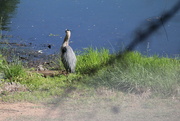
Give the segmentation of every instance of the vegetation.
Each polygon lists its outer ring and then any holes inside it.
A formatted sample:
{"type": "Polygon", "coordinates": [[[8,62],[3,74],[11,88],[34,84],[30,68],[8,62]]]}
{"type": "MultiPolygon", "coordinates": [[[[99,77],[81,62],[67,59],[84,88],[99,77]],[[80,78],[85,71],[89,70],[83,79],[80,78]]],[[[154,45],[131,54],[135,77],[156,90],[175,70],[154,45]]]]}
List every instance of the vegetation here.
{"type": "Polygon", "coordinates": [[[167,96],[179,94],[180,82],[180,60],[176,59],[166,58],[161,58],[157,56],[149,57],[144,56],[137,52],[130,52],[124,55],[119,59],[117,59],[113,65],[105,66],[109,61],[114,56],[109,54],[109,51],[105,49],[97,49],[87,48],[77,56],[78,61],[77,63],[76,74],[63,75],[59,75],[54,77],[48,77],[44,78],[41,74],[31,72],[23,67],[21,63],[17,62],[9,64],[1,57],[0,62],[0,67],[1,73],[4,73],[4,78],[0,84],[0,89],[3,88],[2,82],[15,82],[25,86],[26,90],[15,93],[7,92],[1,92],[0,96],[0,100],[7,101],[5,100],[12,101],[23,100],[34,101],[51,96],[63,96],[64,94],[68,95],[69,90],[78,89],[92,90],[101,87],[107,87],[107,88],[120,90],[125,92],[136,93],[142,93],[148,90],[162,96],[167,96]],[[91,75],[94,74],[94,76],[91,75]]]}
{"type": "Polygon", "coordinates": [[[79,53],[81,54],[77,56],[77,60],[78,60],[77,64],[76,71],[81,74],[93,74],[96,70],[100,70],[102,67],[102,65],[105,65],[108,61],[111,56],[112,55],[110,55],[108,50],[103,48],[103,49],[98,50],[97,48],[95,49],[91,48],[87,48],[81,53],[79,53]]]}
{"type": "Polygon", "coordinates": [[[4,63],[1,59],[1,66],[0,67],[4,74],[5,78],[9,79],[10,81],[14,81],[15,79],[19,77],[23,77],[23,74],[24,76],[26,72],[25,71],[21,63],[15,63],[7,64],[5,60],[4,63]]]}
{"type": "Polygon", "coordinates": [[[113,88],[124,91],[129,92],[141,93],[145,91],[150,90],[156,94],[163,96],[168,96],[177,94],[180,87],[180,61],[175,59],[167,58],[160,58],[157,56],[150,57],[142,56],[140,53],[136,52],[129,52],[113,65],[113,68],[107,68],[104,70],[100,71],[98,75],[89,81],[88,82],[89,84],[99,86],[106,86],[110,88],[113,88]]]}

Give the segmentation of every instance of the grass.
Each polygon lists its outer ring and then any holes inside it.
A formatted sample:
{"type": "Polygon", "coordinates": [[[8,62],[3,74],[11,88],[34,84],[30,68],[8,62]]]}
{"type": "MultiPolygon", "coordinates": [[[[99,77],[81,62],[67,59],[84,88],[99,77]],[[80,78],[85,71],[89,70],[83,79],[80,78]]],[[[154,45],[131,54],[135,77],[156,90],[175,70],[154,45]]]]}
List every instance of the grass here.
{"type": "Polygon", "coordinates": [[[176,94],[180,87],[180,60],[173,59],[167,58],[160,58],[157,56],[150,57],[142,56],[140,53],[136,52],[131,52],[127,54],[121,59],[114,64],[112,68],[107,68],[99,72],[99,74],[88,82],[91,85],[102,86],[102,85],[106,86],[110,88],[114,88],[120,90],[122,90],[128,92],[133,92],[140,93],[149,90],[149,89],[156,94],[163,96],[168,96],[176,94]]]}
{"type": "Polygon", "coordinates": [[[0,59],[0,71],[5,73],[5,78],[2,82],[14,82],[19,83],[25,86],[28,91],[22,92],[22,91],[15,93],[6,92],[0,95],[0,100],[7,101],[34,101],[41,100],[53,96],[60,96],[67,95],[75,89],[81,89],[86,90],[99,88],[104,87],[132,93],[132,92],[139,93],[146,91],[149,89],[156,94],[166,96],[175,95],[179,94],[180,82],[180,60],[176,59],[166,58],[161,58],[157,56],[149,57],[144,56],[137,52],[130,52],[123,56],[123,58],[117,60],[113,65],[107,66],[102,66],[108,63],[110,58],[115,56],[109,54],[109,51],[105,49],[96,49],[88,48],[81,52],[77,57],[77,61],[76,74],[69,74],[68,76],[60,75],[55,77],[51,77],[43,78],[40,74],[34,73],[29,73],[28,70],[23,67],[21,63],[18,62],[10,64],[6,63],[4,59],[0,59]]]}
{"type": "Polygon", "coordinates": [[[108,50],[103,48],[99,50],[96,48],[97,49],[89,48],[85,48],[87,49],[83,49],[85,50],[77,56],[77,60],[78,60],[77,62],[76,71],[81,74],[92,74],[97,70],[101,69],[103,64],[104,66],[108,61],[110,59],[110,55],[108,50]]]}

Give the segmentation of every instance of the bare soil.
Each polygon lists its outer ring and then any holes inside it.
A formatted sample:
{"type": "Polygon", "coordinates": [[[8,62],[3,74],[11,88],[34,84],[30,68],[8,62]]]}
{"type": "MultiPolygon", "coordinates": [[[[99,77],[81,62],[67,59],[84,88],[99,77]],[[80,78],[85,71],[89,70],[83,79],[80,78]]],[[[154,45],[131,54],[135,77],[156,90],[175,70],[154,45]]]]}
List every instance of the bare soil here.
{"type": "Polygon", "coordinates": [[[179,121],[180,117],[180,102],[179,98],[175,97],[164,99],[156,98],[152,98],[150,91],[145,92],[140,95],[131,94],[127,94],[106,89],[98,89],[93,93],[91,93],[76,91],[71,92],[70,96],[56,97],[50,99],[39,103],[20,102],[16,103],[10,103],[0,102],[0,121],[87,121],[128,121],[179,121]]]}

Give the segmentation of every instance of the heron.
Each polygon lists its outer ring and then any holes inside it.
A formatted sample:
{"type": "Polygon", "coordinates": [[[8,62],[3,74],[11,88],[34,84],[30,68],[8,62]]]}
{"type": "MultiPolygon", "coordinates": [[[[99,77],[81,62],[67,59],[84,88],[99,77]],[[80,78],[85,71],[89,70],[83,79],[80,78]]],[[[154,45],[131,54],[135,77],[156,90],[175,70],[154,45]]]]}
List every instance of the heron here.
{"type": "Polygon", "coordinates": [[[61,60],[68,74],[69,73],[74,73],[75,71],[76,63],[77,61],[76,56],[73,50],[69,45],[70,35],[71,37],[71,32],[70,30],[66,30],[65,32],[66,34],[63,42],[61,48],[61,60]]]}

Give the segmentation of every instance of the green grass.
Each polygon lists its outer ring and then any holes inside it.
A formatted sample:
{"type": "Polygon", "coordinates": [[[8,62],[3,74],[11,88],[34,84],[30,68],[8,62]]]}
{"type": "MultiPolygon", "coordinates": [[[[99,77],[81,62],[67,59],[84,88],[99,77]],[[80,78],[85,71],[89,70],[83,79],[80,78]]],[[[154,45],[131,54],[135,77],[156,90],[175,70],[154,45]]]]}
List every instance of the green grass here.
{"type": "Polygon", "coordinates": [[[4,78],[8,80],[5,80],[7,81],[9,80],[10,82],[15,81],[16,81],[15,79],[19,77],[21,77],[21,78],[25,76],[26,74],[25,69],[23,67],[22,63],[19,61],[15,59],[16,60],[12,63],[8,64],[6,60],[0,55],[0,69],[1,73],[5,74],[4,75],[4,78]]]}
{"type": "Polygon", "coordinates": [[[177,91],[180,87],[180,60],[173,59],[167,58],[160,58],[157,56],[150,57],[142,56],[140,53],[136,52],[132,52],[128,53],[122,58],[114,64],[112,68],[107,68],[99,72],[99,74],[94,77],[94,78],[87,82],[90,85],[95,86],[106,86],[110,88],[114,88],[120,90],[122,90],[128,92],[134,92],[139,93],[143,91],[145,91],[149,89],[156,94],[163,96],[175,95],[177,91]]]}
{"type": "Polygon", "coordinates": [[[104,87],[116,89],[125,92],[134,92],[138,93],[149,89],[156,94],[165,96],[176,95],[178,90],[180,86],[180,60],[176,59],[166,58],[161,58],[157,56],[149,57],[144,56],[137,52],[130,52],[115,61],[112,65],[106,66],[109,61],[111,57],[114,57],[114,55],[110,55],[108,50],[104,49],[96,49],[88,48],[81,52],[77,57],[77,61],[76,74],[69,74],[68,76],[60,75],[55,77],[51,77],[43,78],[40,74],[34,73],[30,73],[19,63],[14,63],[10,64],[4,63],[4,59],[0,59],[0,67],[1,72],[4,72],[6,79],[4,79],[4,82],[16,82],[26,86],[28,91],[22,92],[12,93],[6,92],[0,96],[0,100],[7,101],[34,101],[41,100],[53,96],[60,96],[67,95],[70,93],[69,89],[94,89],[104,87]]]}
{"type": "Polygon", "coordinates": [[[92,74],[98,70],[100,70],[102,67],[102,65],[105,65],[108,61],[111,55],[110,55],[108,50],[103,48],[99,50],[97,48],[95,49],[91,48],[87,48],[81,53],[79,53],[81,54],[77,56],[77,60],[79,60],[77,62],[76,71],[81,74],[92,74]]]}

